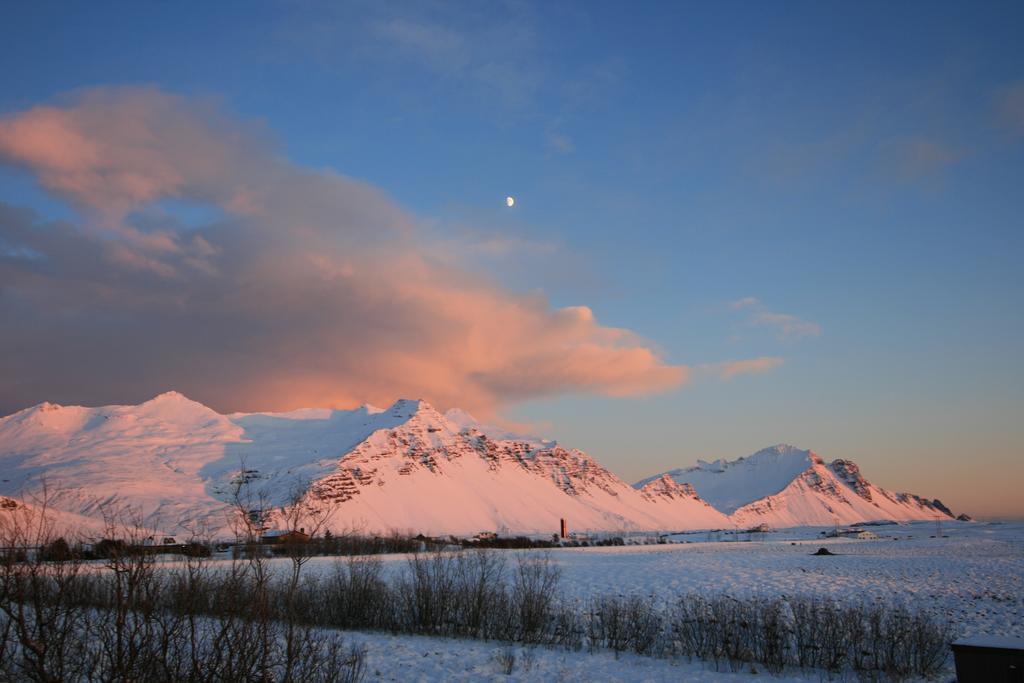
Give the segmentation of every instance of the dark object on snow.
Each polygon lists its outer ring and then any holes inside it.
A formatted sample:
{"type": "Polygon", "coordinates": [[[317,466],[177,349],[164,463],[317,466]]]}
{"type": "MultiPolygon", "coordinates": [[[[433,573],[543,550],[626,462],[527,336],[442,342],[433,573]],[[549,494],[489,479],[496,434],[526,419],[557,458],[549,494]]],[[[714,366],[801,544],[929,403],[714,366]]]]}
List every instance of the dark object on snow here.
{"type": "Polygon", "coordinates": [[[818,556],[831,556],[836,555],[826,548],[820,547],[816,552],[811,555],[818,556]]]}
{"type": "Polygon", "coordinates": [[[1024,639],[988,636],[969,637],[952,642],[958,683],[1024,683],[1024,639]]]}
{"type": "Polygon", "coordinates": [[[968,522],[973,522],[974,520],[972,517],[965,513],[962,513],[955,518],[959,521],[968,522]]]}
{"type": "Polygon", "coordinates": [[[292,529],[288,530],[268,530],[263,532],[261,539],[262,544],[303,544],[309,542],[311,537],[304,532],[304,528],[297,530],[292,529]]]}

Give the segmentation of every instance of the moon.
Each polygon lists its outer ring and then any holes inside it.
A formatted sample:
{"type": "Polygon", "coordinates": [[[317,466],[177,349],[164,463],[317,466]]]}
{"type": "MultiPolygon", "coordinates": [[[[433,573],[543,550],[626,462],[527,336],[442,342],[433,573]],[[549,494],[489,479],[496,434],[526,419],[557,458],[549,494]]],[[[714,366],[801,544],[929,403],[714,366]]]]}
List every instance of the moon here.
{"type": "Polygon", "coordinates": [[[506,205],[510,208],[514,206],[515,201],[514,197],[510,196],[507,196],[505,202],[506,200],[506,205]]]}

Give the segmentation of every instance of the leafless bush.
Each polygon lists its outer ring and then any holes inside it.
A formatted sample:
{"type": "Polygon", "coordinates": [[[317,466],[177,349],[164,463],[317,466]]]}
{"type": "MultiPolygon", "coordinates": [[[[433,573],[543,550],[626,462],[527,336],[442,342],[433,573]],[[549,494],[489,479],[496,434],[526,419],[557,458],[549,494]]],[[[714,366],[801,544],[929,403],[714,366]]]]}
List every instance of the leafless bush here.
{"type": "Polygon", "coordinates": [[[495,654],[495,659],[498,665],[500,672],[505,675],[510,675],[515,671],[516,655],[515,648],[507,647],[495,654]]]}
{"type": "Polygon", "coordinates": [[[353,628],[394,629],[394,607],[395,597],[390,585],[384,580],[382,563],[377,559],[352,557],[346,562],[337,562],[334,572],[323,581],[320,588],[322,598],[321,609],[325,624],[341,628],[353,628]]]}
{"type": "MultiPolygon", "coordinates": [[[[880,605],[841,604],[815,597],[776,598],[685,595],[671,605],[658,605],[651,598],[602,596],[580,606],[560,597],[558,568],[547,555],[521,555],[510,569],[503,554],[490,550],[414,554],[403,568],[389,576],[380,560],[359,557],[337,562],[334,571],[316,578],[304,575],[305,554],[277,570],[259,553],[216,565],[201,555],[182,556],[174,565],[157,567],[153,554],[137,551],[141,522],[125,511],[110,512],[102,563],[88,564],[72,542],[60,543],[45,515],[27,509],[3,516],[0,537],[0,657],[0,681],[285,681],[292,683],[359,680],[363,672],[364,652],[348,647],[332,628],[369,629],[500,640],[509,643],[556,645],[578,651],[583,645],[654,656],[689,655],[737,669],[754,663],[774,674],[792,666],[895,680],[940,674],[946,663],[951,627],[922,613],[880,605]]],[[[530,659],[510,649],[498,658],[503,669],[526,668],[530,659]]]]}
{"type": "Polygon", "coordinates": [[[409,561],[403,573],[394,584],[394,629],[409,632],[516,640],[512,614],[511,599],[505,577],[504,558],[491,551],[446,553],[438,552],[428,555],[415,554],[409,561]]]}
{"type": "Polygon", "coordinates": [[[516,640],[527,643],[551,642],[555,613],[556,588],[560,577],[560,570],[551,561],[548,555],[540,556],[520,556],[514,575],[511,593],[512,613],[517,634],[516,640]]]}
{"type": "Polygon", "coordinates": [[[884,674],[889,680],[901,680],[914,676],[932,677],[940,673],[947,660],[948,647],[954,635],[949,624],[937,621],[925,613],[878,605],[844,605],[814,597],[799,597],[787,599],[748,598],[741,600],[722,595],[710,597],[690,595],[680,599],[671,617],[671,633],[677,653],[717,662],[724,661],[735,667],[744,662],[761,662],[771,672],[778,673],[788,666],[821,669],[836,672],[849,669],[866,674],[884,674]]]}
{"type": "Polygon", "coordinates": [[[337,564],[335,570],[319,587],[325,623],[348,628],[379,628],[399,632],[468,637],[530,643],[557,644],[579,650],[582,636],[581,618],[577,611],[559,602],[557,596],[558,570],[546,556],[521,558],[511,573],[506,570],[505,557],[489,549],[448,553],[414,554],[400,573],[389,581],[384,579],[380,562],[365,557],[337,564]]]}
{"type": "Polygon", "coordinates": [[[574,605],[561,601],[556,606],[552,619],[551,644],[561,646],[570,651],[578,651],[583,647],[586,634],[586,614],[574,605]]]}
{"type": "Polygon", "coordinates": [[[44,488],[34,507],[21,506],[0,516],[0,547],[7,549],[0,558],[0,631],[5,635],[1,674],[9,680],[51,681],[78,677],[86,673],[85,664],[76,654],[78,635],[86,622],[83,611],[69,607],[81,602],[83,568],[81,561],[71,557],[60,561],[47,561],[38,549],[51,547],[55,540],[53,522],[48,513],[49,492],[44,488]]]}
{"type": "Polygon", "coordinates": [[[663,625],[663,617],[651,600],[635,596],[624,598],[616,596],[603,596],[593,601],[590,613],[590,638],[592,646],[600,646],[610,648],[617,654],[629,648],[638,654],[656,654],[662,639],[663,625]]]}
{"type": "Polygon", "coordinates": [[[460,598],[459,609],[460,632],[473,637],[484,638],[494,638],[507,637],[509,600],[505,584],[505,559],[495,551],[481,550],[458,555],[456,583],[457,594],[460,598]]]}
{"type": "Polygon", "coordinates": [[[452,634],[456,604],[456,557],[439,552],[428,556],[417,554],[410,558],[406,571],[399,579],[397,589],[402,623],[415,633],[446,635],[452,634]]]}
{"type": "Polygon", "coordinates": [[[532,671],[532,670],[536,664],[536,653],[534,648],[529,646],[522,649],[521,658],[520,656],[523,671],[528,672],[532,671]]]}
{"type": "Polygon", "coordinates": [[[589,629],[588,636],[591,651],[601,647],[611,648],[616,654],[626,649],[626,640],[625,617],[622,599],[617,596],[602,596],[593,600],[588,621],[589,629]]]}
{"type": "Polygon", "coordinates": [[[0,529],[0,547],[12,549],[0,556],[0,681],[271,681],[286,681],[290,683],[355,682],[363,675],[364,651],[345,647],[340,634],[318,631],[296,618],[310,592],[290,575],[274,583],[265,567],[246,562],[233,563],[228,570],[211,571],[203,557],[187,557],[173,569],[156,571],[153,554],[139,551],[140,518],[125,509],[106,509],[107,536],[130,541],[108,544],[105,562],[88,566],[77,553],[64,553],[64,544],[56,544],[45,504],[4,515],[0,529]],[[290,590],[295,602],[285,599],[290,590]]]}

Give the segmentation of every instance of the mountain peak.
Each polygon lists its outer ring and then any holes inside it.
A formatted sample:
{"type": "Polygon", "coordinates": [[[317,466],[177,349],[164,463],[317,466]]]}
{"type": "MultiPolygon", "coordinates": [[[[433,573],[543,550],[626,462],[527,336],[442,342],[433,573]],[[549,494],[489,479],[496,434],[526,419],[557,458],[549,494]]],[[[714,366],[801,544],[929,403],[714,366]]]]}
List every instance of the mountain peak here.
{"type": "Polygon", "coordinates": [[[240,477],[257,480],[274,506],[286,505],[296,481],[309,482],[308,501],[343,505],[338,519],[367,521],[378,529],[413,528],[449,533],[506,527],[519,530],[542,529],[562,516],[580,527],[672,529],[719,528],[728,523],[769,523],[774,527],[883,519],[931,519],[950,512],[941,503],[876,487],[865,480],[852,461],[837,460],[825,467],[815,453],[782,443],[733,461],[720,460],[655,476],[630,487],[581,451],[476,423],[468,413],[454,409],[443,415],[423,399],[399,399],[382,411],[369,406],[352,410],[302,409],[285,413],[220,414],[176,391],[166,391],[139,405],[65,406],[43,403],[0,420],[0,495],[10,495],[41,474],[75,485],[60,508],[70,514],[92,514],[94,491],[112,491],[167,518],[223,518],[223,504],[240,477]]]}
{"type": "Polygon", "coordinates": [[[199,402],[192,399],[177,391],[173,390],[161,393],[146,401],[138,405],[139,408],[160,406],[161,407],[172,407],[181,408],[185,407],[194,408],[198,407],[211,412],[213,410],[199,402]]]}
{"type": "Polygon", "coordinates": [[[128,407],[139,415],[159,420],[178,421],[185,419],[224,419],[221,415],[207,406],[176,391],[166,391],[134,407],[128,407]]]}
{"type": "Polygon", "coordinates": [[[761,465],[768,463],[784,463],[794,467],[801,466],[805,467],[824,464],[823,460],[815,453],[809,449],[802,449],[789,444],[781,443],[770,447],[762,449],[749,456],[725,463],[726,466],[734,465],[742,463],[761,465]]]}
{"type": "Polygon", "coordinates": [[[406,413],[410,416],[422,410],[431,411],[436,412],[434,408],[423,399],[406,399],[402,398],[395,401],[386,411],[394,413],[406,413]]]}
{"type": "MultiPolygon", "coordinates": [[[[777,527],[811,524],[826,524],[835,519],[849,522],[879,519],[926,519],[938,513],[952,515],[941,504],[909,494],[897,494],[873,485],[865,479],[853,461],[839,459],[826,466],[822,458],[814,452],[783,443],[762,449],[751,455],[728,461],[721,459],[711,462],[699,461],[695,467],[666,472],[677,484],[690,484],[700,498],[744,524],[767,521],[777,527]]],[[[666,484],[662,474],[639,482],[635,486],[643,491],[661,490],[666,484]]]]}
{"type": "Polygon", "coordinates": [[[641,493],[648,497],[655,496],[662,496],[670,499],[676,496],[692,498],[698,497],[692,485],[684,482],[682,483],[675,481],[669,472],[653,479],[640,488],[641,493]]]}
{"type": "Polygon", "coordinates": [[[785,443],[780,443],[775,445],[762,449],[750,456],[747,456],[747,459],[758,457],[784,456],[797,455],[803,456],[812,452],[806,449],[802,449],[793,445],[785,443]]]}
{"type": "Polygon", "coordinates": [[[426,401],[422,399],[399,399],[381,414],[395,424],[401,424],[406,423],[413,424],[428,428],[432,431],[439,429],[447,432],[458,433],[461,427],[451,422],[426,401]]]}
{"type": "Polygon", "coordinates": [[[196,403],[180,392],[173,390],[167,391],[157,395],[145,402],[146,403],[163,402],[161,403],[176,402],[185,402],[196,403]]]}
{"type": "Polygon", "coordinates": [[[64,406],[46,401],[38,404],[14,413],[11,417],[16,415],[29,416],[56,412],[62,410],[64,406]]]}
{"type": "MultiPolygon", "coordinates": [[[[710,462],[699,460],[695,467],[673,470],[667,473],[678,484],[691,484],[701,498],[726,514],[731,514],[744,505],[761,498],[779,492],[797,477],[822,462],[811,450],[803,450],[788,444],[779,444],[760,450],[751,455],[733,460],[720,459],[710,462]]],[[[652,477],[634,485],[639,488],[658,478],[652,477]]]]}

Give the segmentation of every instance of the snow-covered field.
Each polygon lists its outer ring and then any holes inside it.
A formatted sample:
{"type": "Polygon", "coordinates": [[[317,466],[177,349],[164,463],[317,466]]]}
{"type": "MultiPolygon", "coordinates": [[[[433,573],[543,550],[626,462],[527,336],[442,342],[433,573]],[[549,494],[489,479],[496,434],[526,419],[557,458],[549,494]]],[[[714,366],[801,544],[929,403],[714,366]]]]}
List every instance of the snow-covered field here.
{"type": "MultiPolygon", "coordinates": [[[[939,539],[933,522],[874,528],[879,540],[821,539],[819,529],[800,529],[767,534],[762,542],[707,542],[701,534],[679,537],[693,542],[663,545],[551,550],[550,557],[562,570],[561,591],[567,598],[581,601],[604,594],[638,594],[666,602],[685,592],[772,596],[805,594],[828,596],[840,601],[876,601],[929,611],[937,617],[951,620],[959,636],[985,634],[1024,637],[1024,523],[943,523],[939,539]],[[827,546],[836,556],[811,556],[819,546],[827,546]]],[[[399,680],[477,680],[492,677],[505,680],[498,658],[510,648],[498,643],[354,633],[351,638],[368,646],[368,679],[399,680]]],[[[711,664],[622,655],[617,661],[611,653],[586,654],[539,648],[524,656],[524,648],[516,646],[515,676],[528,680],[750,680],[750,672],[717,672],[711,664]]],[[[318,557],[306,567],[311,571],[328,571],[336,560],[318,557]]],[[[395,572],[403,566],[404,556],[384,556],[385,563],[395,572]]],[[[782,679],[818,680],[820,674],[793,672],[782,679]]]]}
{"type": "Polygon", "coordinates": [[[678,593],[718,591],[736,595],[824,595],[843,601],[878,601],[927,610],[952,621],[961,635],[996,634],[1024,637],[1024,524],[944,523],[941,528],[942,538],[933,538],[937,527],[932,522],[875,528],[880,540],[820,539],[816,529],[766,535],[766,542],[709,543],[699,542],[683,545],[578,549],[562,550],[552,556],[563,569],[563,589],[579,597],[609,593],[637,593],[667,600],[678,593]],[[837,556],[813,556],[809,554],[824,545],[837,556]]]}
{"type": "MultiPolygon", "coordinates": [[[[1024,637],[1024,523],[944,523],[941,528],[942,538],[934,538],[936,525],[924,522],[874,528],[879,540],[821,538],[819,529],[798,529],[766,534],[762,542],[706,542],[704,533],[676,537],[694,539],[690,542],[659,545],[555,549],[547,552],[562,573],[560,590],[569,599],[586,600],[593,596],[640,594],[665,602],[682,593],[726,593],[736,596],[820,595],[843,601],[878,601],[926,610],[953,622],[960,635],[998,634],[1024,637]],[[813,551],[825,545],[836,556],[812,556],[813,551]]],[[[314,558],[306,571],[329,571],[336,558],[314,558]]],[[[390,569],[398,571],[405,563],[405,555],[381,556],[390,569]]],[[[503,551],[512,555],[537,551],[503,551]]]]}
{"type": "MultiPolygon", "coordinates": [[[[713,665],[696,661],[668,660],[622,653],[617,660],[612,652],[573,652],[539,647],[507,646],[492,642],[411,636],[394,636],[375,634],[350,634],[347,639],[366,648],[365,680],[433,683],[444,681],[511,681],[634,682],[673,682],[744,683],[753,680],[752,672],[761,672],[749,665],[734,673],[723,663],[716,672],[713,665]],[[511,674],[507,674],[502,658],[511,653],[514,657],[511,674]]],[[[818,681],[820,676],[796,673],[769,679],[780,683],[818,681]]]]}

